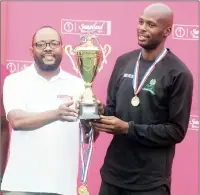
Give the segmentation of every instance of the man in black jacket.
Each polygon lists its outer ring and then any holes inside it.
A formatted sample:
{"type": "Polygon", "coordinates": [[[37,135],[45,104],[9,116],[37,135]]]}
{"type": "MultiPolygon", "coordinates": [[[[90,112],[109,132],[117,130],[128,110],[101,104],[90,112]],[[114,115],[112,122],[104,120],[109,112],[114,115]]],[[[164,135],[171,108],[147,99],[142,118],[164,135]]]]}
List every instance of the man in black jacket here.
{"type": "Polygon", "coordinates": [[[141,48],[124,54],[117,59],[116,63],[109,82],[107,100],[107,104],[101,112],[102,115],[100,120],[92,123],[96,131],[105,132],[114,134],[113,138],[108,148],[101,171],[102,182],[99,195],[169,195],[171,183],[171,172],[173,160],[175,152],[175,145],[183,140],[187,131],[191,107],[193,86],[193,78],[191,73],[183,62],[169,49],[164,47],[167,38],[171,32],[173,21],[173,14],[170,8],[163,4],[158,3],[148,6],[140,17],[137,31],[138,35],[138,43],[141,48]]]}

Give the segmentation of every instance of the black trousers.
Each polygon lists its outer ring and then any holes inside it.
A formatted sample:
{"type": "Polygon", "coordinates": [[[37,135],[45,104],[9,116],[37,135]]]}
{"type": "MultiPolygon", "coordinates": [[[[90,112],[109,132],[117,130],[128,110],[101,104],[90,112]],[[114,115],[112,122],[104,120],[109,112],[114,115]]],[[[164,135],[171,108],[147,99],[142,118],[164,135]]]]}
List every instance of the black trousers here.
{"type": "Polygon", "coordinates": [[[122,188],[117,187],[104,182],[102,182],[100,188],[99,195],[170,195],[170,192],[167,186],[162,186],[157,188],[153,190],[147,191],[132,191],[126,190],[122,188]]]}

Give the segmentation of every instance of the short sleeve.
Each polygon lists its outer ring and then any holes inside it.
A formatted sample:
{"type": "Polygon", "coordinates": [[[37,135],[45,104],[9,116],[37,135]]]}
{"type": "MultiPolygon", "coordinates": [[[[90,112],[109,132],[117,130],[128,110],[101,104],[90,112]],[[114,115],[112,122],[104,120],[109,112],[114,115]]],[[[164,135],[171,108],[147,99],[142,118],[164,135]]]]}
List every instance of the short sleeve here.
{"type": "Polygon", "coordinates": [[[24,101],[25,93],[24,95],[25,91],[24,92],[23,87],[24,83],[20,83],[20,75],[11,75],[7,77],[6,78],[4,82],[3,91],[3,102],[5,110],[6,116],[7,116],[10,111],[15,110],[25,110],[26,108],[25,99],[24,101]]]}

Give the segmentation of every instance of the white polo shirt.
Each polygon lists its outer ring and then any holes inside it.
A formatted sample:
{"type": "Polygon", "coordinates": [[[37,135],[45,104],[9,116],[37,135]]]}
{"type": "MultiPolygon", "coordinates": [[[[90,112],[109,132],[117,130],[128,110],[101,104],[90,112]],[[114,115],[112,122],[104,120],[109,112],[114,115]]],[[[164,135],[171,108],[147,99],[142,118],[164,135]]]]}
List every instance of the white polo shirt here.
{"type": "MultiPolygon", "coordinates": [[[[41,192],[52,193],[56,193],[66,195],[77,195],[77,189],[78,162],[79,158],[79,121],[73,122],[65,122],[57,121],[33,131],[12,131],[10,146],[10,153],[8,162],[2,182],[2,190],[11,191],[41,192]]],[[[59,105],[67,101],[68,97],[73,97],[73,99],[78,99],[84,90],[84,86],[82,80],[72,75],[61,70],[60,73],[49,81],[46,80],[37,73],[34,65],[32,65],[23,71],[8,76],[5,80],[3,95],[4,93],[4,103],[6,114],[7,115],[9,111],[17,109],[23,110],[29,112],[41,112],[58,108],[59,105]]]]}

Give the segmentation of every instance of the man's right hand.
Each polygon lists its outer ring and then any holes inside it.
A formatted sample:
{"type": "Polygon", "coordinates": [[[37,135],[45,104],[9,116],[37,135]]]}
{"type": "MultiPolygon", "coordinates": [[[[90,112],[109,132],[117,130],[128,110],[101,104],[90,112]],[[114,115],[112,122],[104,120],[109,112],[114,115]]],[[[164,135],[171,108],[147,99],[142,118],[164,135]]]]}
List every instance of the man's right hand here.
{"type": "Polygon", "coordinates": [[[58,113],[58,119],[62,121],[66,121],[71,122],[76,120],[78,116],[79,109],[79,105],[78,103],[74,103],[74,101],[70,101],[66,103],[60,105],[57,111],[58,113]]]}
{"type": "Polygon", "coordinates": [[[33,130],[43,127],[45,125],[49,124],[58,120],[72,122],[72,121],[76,121],[78,114],[79,110],[79,106],[78,103],[75,103],[72,101],[67,102],[67,103],[60,105],[58,109],[51,110],[38,113],[31,112],[27,112],[22,110],[11,110],[8,114],[8,120],[14,130],[26,131],[33,130]]]}

